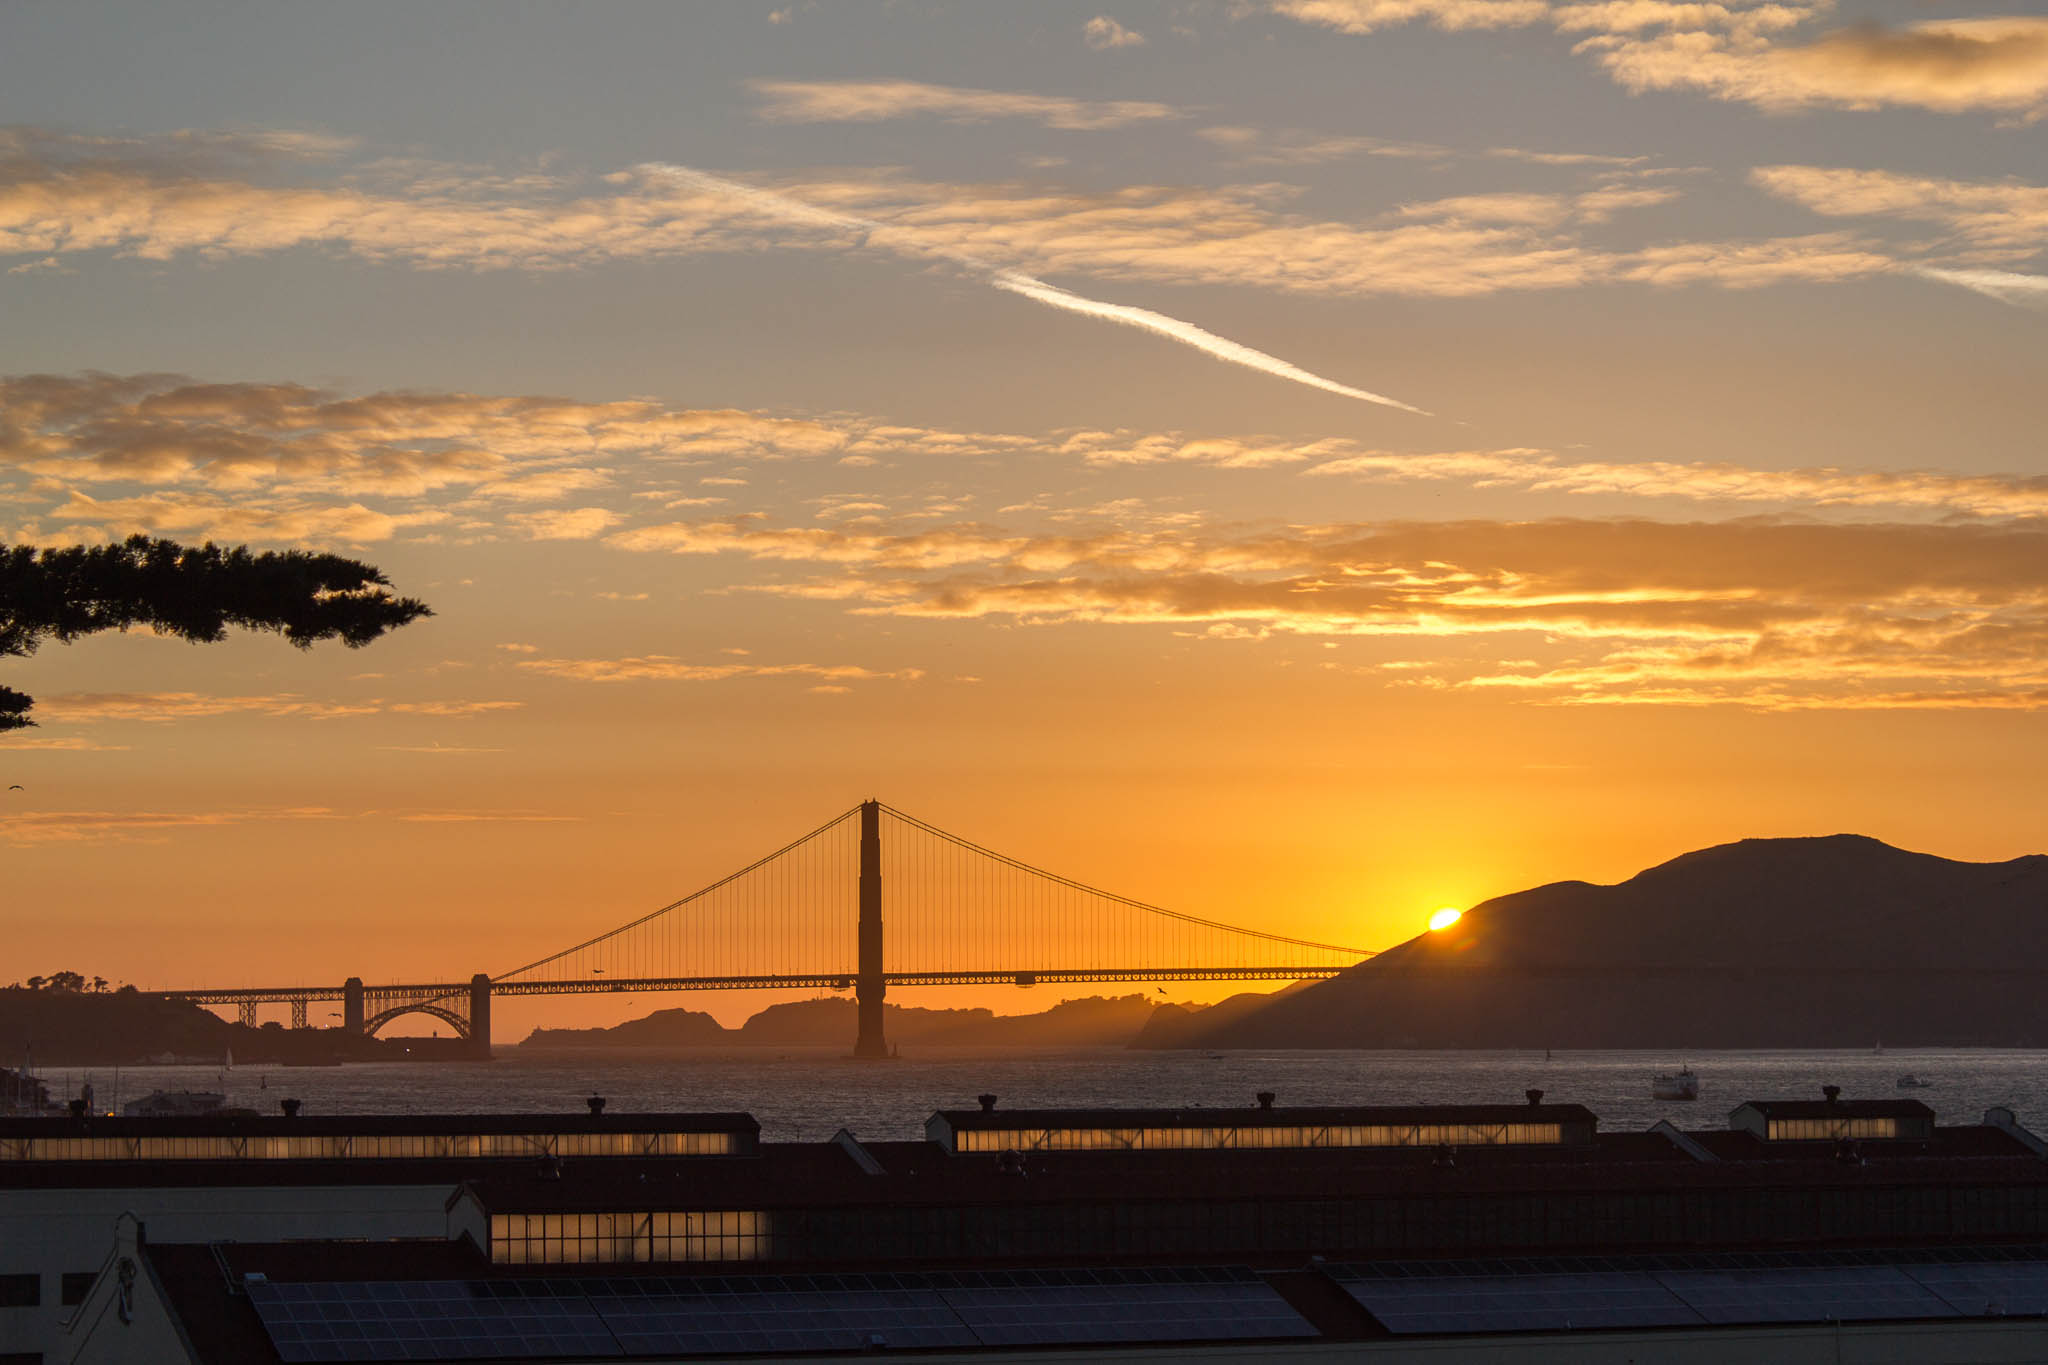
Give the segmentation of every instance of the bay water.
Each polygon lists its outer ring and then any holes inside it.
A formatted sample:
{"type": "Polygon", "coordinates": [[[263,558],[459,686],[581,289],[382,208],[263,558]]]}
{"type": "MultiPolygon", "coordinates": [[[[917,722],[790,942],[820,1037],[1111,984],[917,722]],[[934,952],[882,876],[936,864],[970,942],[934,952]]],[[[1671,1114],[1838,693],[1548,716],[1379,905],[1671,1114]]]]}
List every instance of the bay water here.
{"type": "Polygon", "coordinates": [[[745,1049],[679,1052],[640,1050],[532,1053],[504,1048],[492,1062],[370,1063],[332,1067],[162,1066],[42,1072],[54,1095],[91,1079],[101,1109],[113,1108],[155,1090],[221,1090],[230,1104],[275,1114],[280,1099],[299,1098],[306,1114],[583,1113],[588,1096],[605,1096],[608,1112],[746,1111],[759,1120],[766,1141],[823,1140],[843,1126],[869,1141],[921,1138],[925,1118],[938,1108],[974,1108],[978,1094],[995,1093],[1001,1107],[1232,1107],[1252,1105],[1258,1091],[1275,1091],[1279,1105],[1523,1103],[1526,1089],[1541,1088],[1547,1101],[1584,1104],[1608,1131],[1640,1130],[1665,1117],[1683,1128],[1725,1128],[1729,1110],[1749,1099],[1820,1099],[1822,1084],[1839,1084],[1846,1099],[1915,1098],[1935,1109],[1940,1124],[1977,1123],[1990,1105],[2011,1108],[2022,1124],[2048,1135],[2048,1051],[1976,1049],[1710,1052],[1686,1056],[1628,1051],[1315,1051],[1155,1052],[1114,1048],[1000,1051],[932,1048],[887,1061],[854,1061],[837,1049],[745,1049]],[[1651,1078],[1689,1064],[1701,1081],[1696,1103],[1653,1100],[1651,1078]],[[1896,1082],[1907,1074],[1931,1084],[1901,1091],[1896,1082]]]}

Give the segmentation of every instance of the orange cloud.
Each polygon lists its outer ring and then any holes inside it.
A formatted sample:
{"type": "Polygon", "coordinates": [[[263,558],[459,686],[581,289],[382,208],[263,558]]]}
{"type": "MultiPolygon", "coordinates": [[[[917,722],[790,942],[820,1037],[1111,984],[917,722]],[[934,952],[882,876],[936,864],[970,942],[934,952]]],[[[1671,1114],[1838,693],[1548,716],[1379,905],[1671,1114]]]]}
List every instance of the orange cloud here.
{"type": "Polygon", "coordinates": [[[290,693],[255,695],[217,695],[186,692],[140,692],[100,693],[70,692],[40,700],[38,713],[60,722],[136,721],[153,723],[237,714],[324,720],[386,713],[413,714],[440,717],[462,717],[522,707],[522,702],[497,700],[388,701],[376,698],[350,701],[314,699],[290,693]]]}
{"type": "Polygon", "coordinates": [[[1591,245],[1582,234],[1622,209],[1666,200],[1668,188],[1610,187],[1549,202],[1480,195],[1393,211],[1376,220],[1328,220],[1282,210],[1269,189],[1138,187],[1107,191],[1048,191],[1041,185],[927,183],[893,176],[806,180],[756,188],[651,165],[607,177],[614,192],[568,197],[559,182],[500,178],[483,172],[416,174],[397,192],[262,184],[219,175],[170,174],[158,165],[52,159],[45,151],[0,158],[0,254],[46,257],[99,249],[159,260],[183,254],[236,255],[310,246],[426,267],[558,269],[622,259],[655,259],[761,248],[844,250],[864,245],[915,259],[972,260],[990,271],[1183,284],[1235,284],[1301,294],[1455,296],[1600,284],[1855,278],[1889,269],[1892,261],[1852,238],[1668,243],[1627,250],[1591,245]],[[1683,272],[1667,268],[1674,252],[1690,263],[1683,272]]]}
{"type": "Polygon", "coordinates": [[[1051,623],[1204,625],[1227,636],[1249,630],[1382,643],[1482,641],[1513,635],[1524,665],[1494,663],[1504,646],[1485,643],[1463,667],[1439,663],[1402,671],[1406,685],[1511,689],[1544,701],[1657,698],[1680,686],[1737,700],[1794,695],[1802,705],[1862,704],[1911,680],[1923,698],[2030,695],[2048,683],[2048,591],[2038,572],[2048,553],[2048,521],[2033,519],[1994,525],[1821,524],[1806,522],[1541,521],[1313,526],[1227,536],[1195,529],[1010,543],[977,532],[985,559],[921,571],[852,556],[857,539],[844,540],[841,576],[757,590],[847,603],[856,613],[1051,623]]]}
{"type": "MultiPolygon", "coordinates": [[[[1097,131],[1185,117],[1173,107],[1150,101],[1090,101],[1025,93],[952,87],[907,80],[863,81],[795,81],[751,80],[747,87],[764,100],[761,116],[771,122],[792,123],[875,122],[922,115],[934,116],[962,124],[1012,118],[1023,119],[1065,131],[1097,131]]],[[[1110,21],[1097,20],[1090,23],[1091,46],[1123,46],[1144,40],[1110,21]],[[1106,23],[1111,42],[1095,44],[1096,24],[1106,23]]]]}

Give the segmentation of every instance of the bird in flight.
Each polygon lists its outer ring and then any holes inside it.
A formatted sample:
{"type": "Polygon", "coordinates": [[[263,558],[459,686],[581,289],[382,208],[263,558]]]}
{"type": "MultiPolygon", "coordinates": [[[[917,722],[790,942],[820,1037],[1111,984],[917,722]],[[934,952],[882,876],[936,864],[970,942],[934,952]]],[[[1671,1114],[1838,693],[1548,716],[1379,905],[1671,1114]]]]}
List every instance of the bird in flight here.
{"type": "Polygon", "coordinates": [[[15,790],[24,790],[21,784],[11,784],[8,790],[12,791],[15,790]]]}

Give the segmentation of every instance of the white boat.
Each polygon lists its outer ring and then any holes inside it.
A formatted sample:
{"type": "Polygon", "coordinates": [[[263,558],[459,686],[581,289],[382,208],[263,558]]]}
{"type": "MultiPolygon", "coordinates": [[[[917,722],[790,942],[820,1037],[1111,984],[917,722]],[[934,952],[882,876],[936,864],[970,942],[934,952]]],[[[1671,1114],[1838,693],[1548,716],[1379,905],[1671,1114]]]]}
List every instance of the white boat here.
{"type": "Polygon", "coordinates": [[[1898,1078],[1895,1086],[1899,1089],[1914,1089],[1931,1088],[1933,1084],[1931,1081],[1923,1080],[1911,1074],[1907,1074],[1898,1078]]]}
{"type": "Polygon", "coordinates": [[[1688,1067],[1673,1075],[1667,1074],[1655,1076],[1652,1083],[1653,1097],[1660,1100],[1676,1100],[1689,1101],[1698,1099],[1699,1089],[1698,1078],[1688,1067]]]}

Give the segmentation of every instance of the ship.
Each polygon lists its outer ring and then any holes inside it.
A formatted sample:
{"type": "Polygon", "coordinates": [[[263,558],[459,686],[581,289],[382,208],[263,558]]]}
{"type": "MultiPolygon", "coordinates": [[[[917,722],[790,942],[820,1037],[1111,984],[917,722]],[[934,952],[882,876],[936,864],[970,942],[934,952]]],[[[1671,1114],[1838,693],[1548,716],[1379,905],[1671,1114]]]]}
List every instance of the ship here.
{"type": "Polygon", "coordinates": [[[1661,1100],[1673,1100],[1690,1101],[1698,1099],[1699,1085],[1697,1076],[1688,1067],[1675,1074],[1665,1074],[1654,1077],[1652,1084],[1653,1098],[1661,1100]]]}

